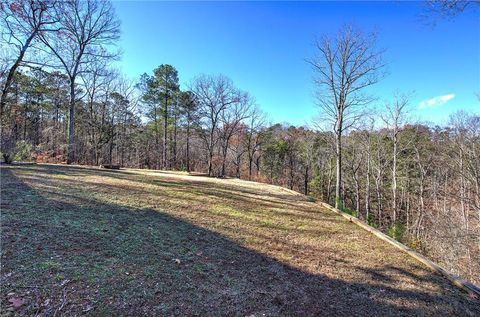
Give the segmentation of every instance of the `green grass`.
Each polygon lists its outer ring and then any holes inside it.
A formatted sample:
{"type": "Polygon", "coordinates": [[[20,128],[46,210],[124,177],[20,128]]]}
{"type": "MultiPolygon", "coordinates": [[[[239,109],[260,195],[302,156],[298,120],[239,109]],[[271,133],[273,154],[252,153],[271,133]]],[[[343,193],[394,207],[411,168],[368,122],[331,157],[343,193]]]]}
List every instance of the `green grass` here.
{"type": "Polygon", "coordinates": [[[328,315],[466,315],[478,313],[478,301],[469,299],[446,281],[404,254],[333,213],[322,209],[311,199],[277,187],[234,180],[221,180],[170,172],[127,170],[116,171],[49,165],[1,166],[1,215],[2,231],[1,310],[3,315],[131,315],[140,316],[177,315],[254,316],[328,315]],[[13,307],[12,300],[21,298],[24,302],[18,307],[13,307]]]}

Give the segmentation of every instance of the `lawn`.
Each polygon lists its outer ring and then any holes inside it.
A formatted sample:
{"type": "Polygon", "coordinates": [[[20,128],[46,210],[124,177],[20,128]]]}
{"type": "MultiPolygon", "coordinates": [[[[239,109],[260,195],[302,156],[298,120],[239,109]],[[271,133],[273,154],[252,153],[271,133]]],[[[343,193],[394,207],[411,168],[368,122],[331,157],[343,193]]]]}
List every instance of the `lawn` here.
{"type": "Polygon", "coordinates": [[[170,316],[174,315],[203,316],[403,316],[480,316],[480,302],[453,286],[445,279],[415,260],[336,214],[321,207],[304,196],[279,187],[231,179],[223,180],[180,173],[129,169],[113,171],[71,166],[49,165],[1,166],[1,265],[1,315],[56,316],[66,315],[117,316],[170,316]]]}

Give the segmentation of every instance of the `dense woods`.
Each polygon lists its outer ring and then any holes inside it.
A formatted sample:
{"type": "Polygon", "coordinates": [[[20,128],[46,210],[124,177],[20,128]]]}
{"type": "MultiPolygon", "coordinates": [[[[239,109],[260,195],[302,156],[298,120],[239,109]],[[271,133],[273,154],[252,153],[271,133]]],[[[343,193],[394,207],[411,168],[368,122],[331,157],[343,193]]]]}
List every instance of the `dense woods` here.
{"type": "Polygon", "coordinates": [[[109,1],[2,1],[2,50],[6,51],[1,64],[1,152],[5,162],[32,160],[39,162],[97,165],[114,164],[123,167],[193,171],[217,177],[235,177],[281,185],[336,206],[420,251],[455,273],[480,284],[480,114],[456,112],[446,126],[433,126],[409,120],[409,96],[392,95],[391,101],[383,105],[361,92],[381,79],[381,53],[362,35],[349,28],[341,30],[337,41],[318,41],[316,56],[310,62],[319,76],[315,84],[319,89],[318,99],[323,118],[314,123],[327,129],[316,129],[269,123],[268,116],[261,111],[254,98],[225,75],[201,74],[191,79],[182,78],[173,65],[161,64],[150,73],[132,80],[126,78],[110,65],[118,56],[119,23],[109,1]],[[342,66],[342,55],[353,59],[342,66]],[[333,65],[331,74],[322,65],[333,65]],[[324,85],[334,88],[325,93],[324,85]]]}

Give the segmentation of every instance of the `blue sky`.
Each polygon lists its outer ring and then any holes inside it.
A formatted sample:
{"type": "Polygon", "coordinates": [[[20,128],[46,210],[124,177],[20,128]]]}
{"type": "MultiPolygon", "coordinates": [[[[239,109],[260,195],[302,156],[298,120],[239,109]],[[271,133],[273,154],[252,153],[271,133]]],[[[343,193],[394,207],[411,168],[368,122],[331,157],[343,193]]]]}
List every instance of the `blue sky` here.
{"type": "Polygon", "coordinates": [[[480,103],[473,92],[480,92],[480,10],[467,12],[452,20],[441,20],[433,27],[420,20],[421,4],[416,2],[198,2],[120,1],[114,3],[118,15],[122,23],[122,36],[120,45],[123,51],[119,67],[130,77],[135,79],[145,72],[149,73],[160,64],[170,64],[177,68],[183,89],[195,75],[203,73],[224,74],[231,78],[238,87],[250,92],[273,122],[287,122],[298,125],[309,125],[318,112],[313,96],[312,70],[305,60],[314,54],[313,41],[315,36],[335,32],[342,24],[352,23],[365,31],[379,31],[378,47],[386,49],[385,58],[389,75],[370,91],[379,97],[374,105],[380,107],[397,92],[411,94],[411,114],[414,119],[441,124],[446,122],[449,114],[460,109],[480,113],[480,103]]]}

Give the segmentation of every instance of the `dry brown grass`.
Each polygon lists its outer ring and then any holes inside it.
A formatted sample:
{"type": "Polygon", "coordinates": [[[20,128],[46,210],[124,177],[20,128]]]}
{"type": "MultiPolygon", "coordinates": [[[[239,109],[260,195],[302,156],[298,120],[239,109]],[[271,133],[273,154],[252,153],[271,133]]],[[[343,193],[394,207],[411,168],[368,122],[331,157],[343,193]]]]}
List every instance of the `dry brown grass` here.
{"type": "Polygon", "coordinates": [[[403,253],[332,212],[325,210],[302,195],[280,187],[232,179],[225,180],[172,172],[133,170],[108,171],[90,168],[44,165],[27,165],[15,167],[2,167],[2,310],[28,315],[37,313],[45,315],[57,314],[126,315],[216,315],[258,316],[295,315],[380,316],[389,315],[474,316],[480,314],[479,301],[463,293],[441,277],[403,253]],[[24,301],[13,310],[12,299],[24,301]]]}

